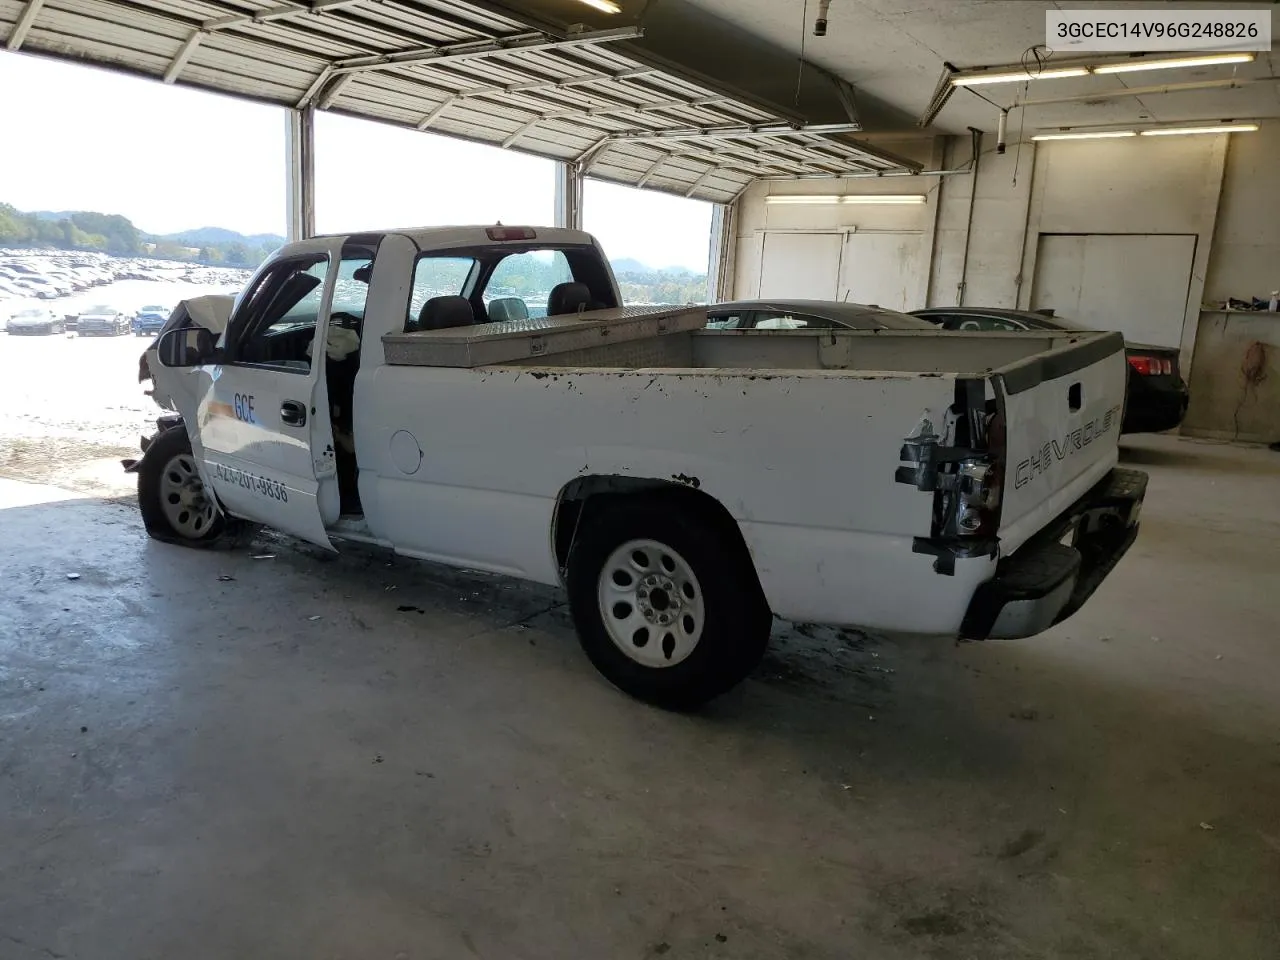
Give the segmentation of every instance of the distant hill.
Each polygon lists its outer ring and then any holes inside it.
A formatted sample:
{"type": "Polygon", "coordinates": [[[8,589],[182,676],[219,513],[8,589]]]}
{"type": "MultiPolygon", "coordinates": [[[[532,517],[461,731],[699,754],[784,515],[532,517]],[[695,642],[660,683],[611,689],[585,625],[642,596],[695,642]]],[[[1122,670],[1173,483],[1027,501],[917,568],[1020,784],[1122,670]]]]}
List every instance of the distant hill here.
{"type": "Polygon", "coordinates": [[[609,260],[615,274],[640,275],[654,277],[689,278],[700,276],[700,272],[683,266],[671,266],[660,268],[653,268],[633,258],[623,256],[623,258],[609,260]]]}
{"type": "Polygon", "coordinates": [[[286,241],[285,237],[273,234],[244,235],[236,231],[219,227],[208,226],[194,229],[149,237],[149,239],[164,240],[195,246],[203,246],[241,243],[252,246],[274,248],[283,245],[286,241]]]}
{"type": "Polygon", "coordinates": [[[612,259],[610,263],[615,273],[628,273],[647,274],[655,272],[648,266],[633,258],[612,259]]]}

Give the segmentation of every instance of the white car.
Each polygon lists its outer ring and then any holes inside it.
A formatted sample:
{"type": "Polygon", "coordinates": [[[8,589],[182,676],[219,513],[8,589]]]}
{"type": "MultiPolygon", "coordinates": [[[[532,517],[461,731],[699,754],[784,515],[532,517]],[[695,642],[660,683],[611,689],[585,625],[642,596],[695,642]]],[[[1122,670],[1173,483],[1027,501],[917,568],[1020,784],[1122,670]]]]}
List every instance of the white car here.
{"type": "Polygon", "coordinates": [[[591,235],[570,229],[449,227],[319,238],[287,245],[269,257],[237,299],[224,332],[189,326],[162,333],[148,371],[178,412],[126,467],[137,473],[141,517],[153,538],[207,546],[240,520],[262,523],[329,549],[345,539],[379,545],[410,557],[566,586],[580,642],[608,680],[635,696],[675,708],[696,705],[731,688],[756,666],[768,641],[772,617],[890,631],[977,639],[1033,636],[1079,609],[1135,539],[1147,475],[1116,468],[1126,372],[1123,339],[1115,333],[953,333],[935,330],[707,330],[707,308],[625,309],[606,259],[591,235]],[[487,288],[520,289],[550,289],[545,305],[515,295],[489,298],[487,288]]]}

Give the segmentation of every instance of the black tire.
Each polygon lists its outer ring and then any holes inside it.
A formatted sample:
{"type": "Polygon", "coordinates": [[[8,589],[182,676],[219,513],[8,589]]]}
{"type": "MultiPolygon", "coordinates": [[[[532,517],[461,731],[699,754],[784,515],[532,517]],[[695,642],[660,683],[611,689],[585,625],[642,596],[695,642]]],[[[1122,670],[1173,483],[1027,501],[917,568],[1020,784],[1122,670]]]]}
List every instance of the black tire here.
{"type": "Polygon", "coordinates": [[[138,471],[138,501],[145,529],[152,538],[168,543],[200,548],[214,546],[228,531],[227,518],[217,509],[212,519],[197,537],[174,526],[167,515],[162,500],[162,478],[174,459],[184,454],[191,457],[192,450],[185,426],[180,425],[166,430],[154,438],[138,471]]]}
{"type": "Polygon", "coordinates": [[[738,538],[706,511],[678,496],[654,495],[622,499],[586,512],[569,555],[566,580],[572,614],[582,648],[595,667],[615,686],[634,697],[668,709],[686,710],[695,708],[735,687],[756,668],[767,647],[772,619],[747,552],[738,538]],[[671,549],[688,565],[702,590],[703,630],[687,657],[671,666],[646,666],[631,657],[612,639],[598,591],[610,557],[624,545],[636,540],[654,542],[671,549]]]}

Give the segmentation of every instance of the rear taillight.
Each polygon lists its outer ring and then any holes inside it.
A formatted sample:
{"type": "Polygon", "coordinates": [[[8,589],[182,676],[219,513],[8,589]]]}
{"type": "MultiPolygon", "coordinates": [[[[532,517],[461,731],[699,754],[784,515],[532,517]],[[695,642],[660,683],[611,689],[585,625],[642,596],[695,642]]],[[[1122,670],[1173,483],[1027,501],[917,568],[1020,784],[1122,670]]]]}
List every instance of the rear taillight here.
{"type": "Polygon", "coordinates": [[[956,490],[955,533],[960,536],[995,537],[999,528],[1003,488],[1005,433],[1003,417],[997,413],[989,416],[985,427],[987,455],[958,463],[956,490]]]}
{"type": "Polygon", "coordinates": [[[963,460],[959,465],[957,487],[956,534],[964,536],[976,536],[993,535],[998,529],[1000,504],[1002,488],[1002,474],[997,465],[989,460],[963,460]]]}
{"type": "Polygon", "coordinates": [[[1127,358],[1130,366],[1138,373],[1145,376],[1156,375],[1170,375],[1173,371],[1173,364],[1171,360],[1162,358],[1140,355],[1131,355],[1127,358]]]}

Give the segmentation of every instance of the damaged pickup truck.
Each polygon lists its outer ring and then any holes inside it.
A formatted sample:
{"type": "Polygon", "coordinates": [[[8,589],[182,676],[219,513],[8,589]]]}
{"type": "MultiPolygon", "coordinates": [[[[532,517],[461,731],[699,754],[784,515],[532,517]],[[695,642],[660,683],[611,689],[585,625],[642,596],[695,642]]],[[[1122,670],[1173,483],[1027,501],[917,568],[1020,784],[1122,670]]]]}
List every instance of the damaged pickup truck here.
{"type": "Polygon", "coordinates": [[[973,334],[926,330],[713,330],[703,308],[625,308],[605,257],[591,235],[567,229],[452,227],[326,237],[286,245],[267,260],[234,302],[200,302],[188,317],[181,309],[142,362],[158,401],[174,409],[135,463],[143,521],[153,537],[178,544],[207,545],[249,520],[328,548],[343,540],[377,544],[405,556],[566,587],[581,645],[602,674],[629,694],[670,707],[691,707],[723,693],[752,672],[768,642],[772,617],[889,631],[975,639],[1032,637],[1079,609],[1136,537],[1146,475],[1116,468],[1127,364],[1120,334],[1065,331],[973,334]]]}

